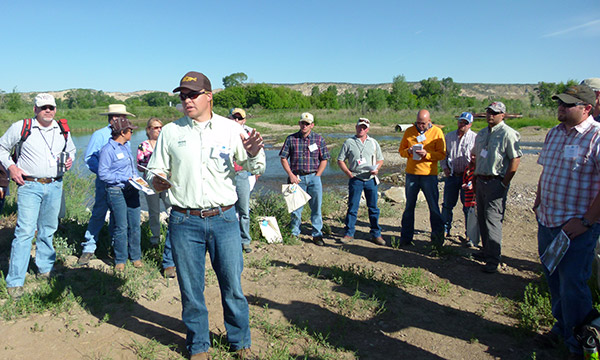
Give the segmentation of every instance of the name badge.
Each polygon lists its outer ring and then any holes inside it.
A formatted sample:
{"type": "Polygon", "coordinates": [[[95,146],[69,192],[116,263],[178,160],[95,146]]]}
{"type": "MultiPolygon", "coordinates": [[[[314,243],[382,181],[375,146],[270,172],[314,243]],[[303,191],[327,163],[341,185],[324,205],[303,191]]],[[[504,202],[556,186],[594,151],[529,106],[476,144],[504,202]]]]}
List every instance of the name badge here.
{"type": "Polygon", "coordinates": [[[417,136],[416,140],[419,142],[422,142],[426,140],[426,138],[425,134],[420,134],[422,135],[417,136]]]}
{"type": "Polygon", "coordinates": [[[564,150],[564,158],[567,159],[575,159],[578,157],[579,153],[579,146],[577,145],[565,145],[564,150]]]}
{"type": "Polygon", "coordinates": [[[483,158],[487,158],[488,152],[486,149],[482,149],[480,153],[480,156],[483,158]]]}
{"type": "Polygon", "coordinates": [[[317,150],[318,148],[317,144],[315,143],[314,143],[310,145],[309,144],[308,148],[310,152],[313,152],[317,150]]]}
{"type": "Polygon", "coordinates": [[[366,159],[364,158],[360,158],[358,159],[357,160],[357,165],[362,165],[366,164],[366,159]]]}
{"type": "Polygon", "coordinates": [[[117,153],[116,155],[117,159],[122,160],[120,159],[124,159],[125,155],[122,153],[117,153]]]}

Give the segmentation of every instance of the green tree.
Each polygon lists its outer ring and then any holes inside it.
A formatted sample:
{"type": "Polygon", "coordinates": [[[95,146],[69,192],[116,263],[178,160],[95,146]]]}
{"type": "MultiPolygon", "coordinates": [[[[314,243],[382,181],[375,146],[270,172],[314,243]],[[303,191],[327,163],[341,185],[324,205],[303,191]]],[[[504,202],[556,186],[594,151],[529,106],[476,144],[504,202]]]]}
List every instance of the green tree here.
{"type": "Polygon", "coordinates": [[[223,77],[222,81],[225,88],[226,89],[230,87],[240,86],[243,82],[247,81],[248,77],[245,73],[241,72],[237,72],[239,73],[234,73],[227,76],[223,77]]]}
{"type": "Polygon", "coordinates": [[[245,108],[249,106],[247,103],[247,97],[248,87],[229,87],[224,90],[214,94],[213,98],[214,100],[214,105],[229,109],[236,107],[245,108]]]}
{"type": "Polygon", "coordinates": [[[373,110],[379,110],[383,109],[387,107],[387,102],[388,92],[385,90],[376,88],[374,89],[368,89],[366,93],[366,102],[368,109],[373,110]]]}
{"type": "Polygon", "coordinates": [[[21,96],[21,94],[17,93],[16,90],[18,88],[14,87],[12,92],[8,94],[5,96],[6,100],[6,107],[9,111],[14,112],[22,108],[26,105],[21,96]]]}
{"type": "Polygon", "coordinates": [[[399,75],[393,78],[392,89],[389,96],[388,101],[390,107],[395,110],[407,109],[408,108],[414,108],[417,102],[416,96],[412,92],[409,85],[406,81],[404,75],[399,75]]]}
{"type": "Polygon", "coordinates": [[[338,102],[337,93],[337,87],[334,85],[332,85],[328,87],[326,91],[320,94],[319,93],[319,98],[322,108],[331,109],[339,109],[340,107],[338,102]]]}

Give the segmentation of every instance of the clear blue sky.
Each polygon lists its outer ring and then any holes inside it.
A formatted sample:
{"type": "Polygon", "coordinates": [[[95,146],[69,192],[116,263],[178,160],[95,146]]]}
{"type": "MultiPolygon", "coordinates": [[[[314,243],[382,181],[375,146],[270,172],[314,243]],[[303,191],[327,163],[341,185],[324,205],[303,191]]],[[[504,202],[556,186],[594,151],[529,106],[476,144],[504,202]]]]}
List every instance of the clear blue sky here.
{"type": "Polygon", "coordinates": [[[404,74],[408,81],[416,81],[433,76],[453,78],[455,82],[518,83],[556,82],[600,76],[600,0],[428,1],[339,0],[277,1],[159,1],[155,0],[33,1],[3,1],[0,13],[0,89],[9,92],[16,86],[19,92],[89,88],[107,91],[159,90],[171,91],[185,72],[192,70],[204,72],[211,80],[214,88],[222,87],[222,77],[235,72],[246,72],[250,81],[271,83],[342,82],[369,84],[391,82],[394,76],[404,74]]]}

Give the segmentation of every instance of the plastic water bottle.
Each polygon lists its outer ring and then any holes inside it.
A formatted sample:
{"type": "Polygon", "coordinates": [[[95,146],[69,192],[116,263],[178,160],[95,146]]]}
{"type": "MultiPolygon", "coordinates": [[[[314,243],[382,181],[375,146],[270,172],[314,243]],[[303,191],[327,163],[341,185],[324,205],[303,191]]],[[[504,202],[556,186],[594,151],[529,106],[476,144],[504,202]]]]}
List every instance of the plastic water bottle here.
{"type": "Polygon", "coordinates": [[[599,355],[595,340],[592,336],[589,336],[586,340],[586,342],[583,347],[583,351],[584,359],[587,360],[600,360],[599,355]]]}

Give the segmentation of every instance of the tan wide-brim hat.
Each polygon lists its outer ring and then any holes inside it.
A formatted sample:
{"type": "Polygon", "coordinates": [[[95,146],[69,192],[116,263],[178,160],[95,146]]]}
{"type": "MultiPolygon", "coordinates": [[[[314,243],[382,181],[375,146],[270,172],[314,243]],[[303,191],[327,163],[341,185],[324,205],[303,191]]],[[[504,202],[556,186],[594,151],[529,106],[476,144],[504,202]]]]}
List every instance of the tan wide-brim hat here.
{"type": "Polygon", "coordinates": [[[135,117],[135,115],[128,112],[127,111],[126,106],[122,104],[110,104],[108,107],[108,111],[104,113],[100,113],[100,115],[125,115],[135,117]]]}

